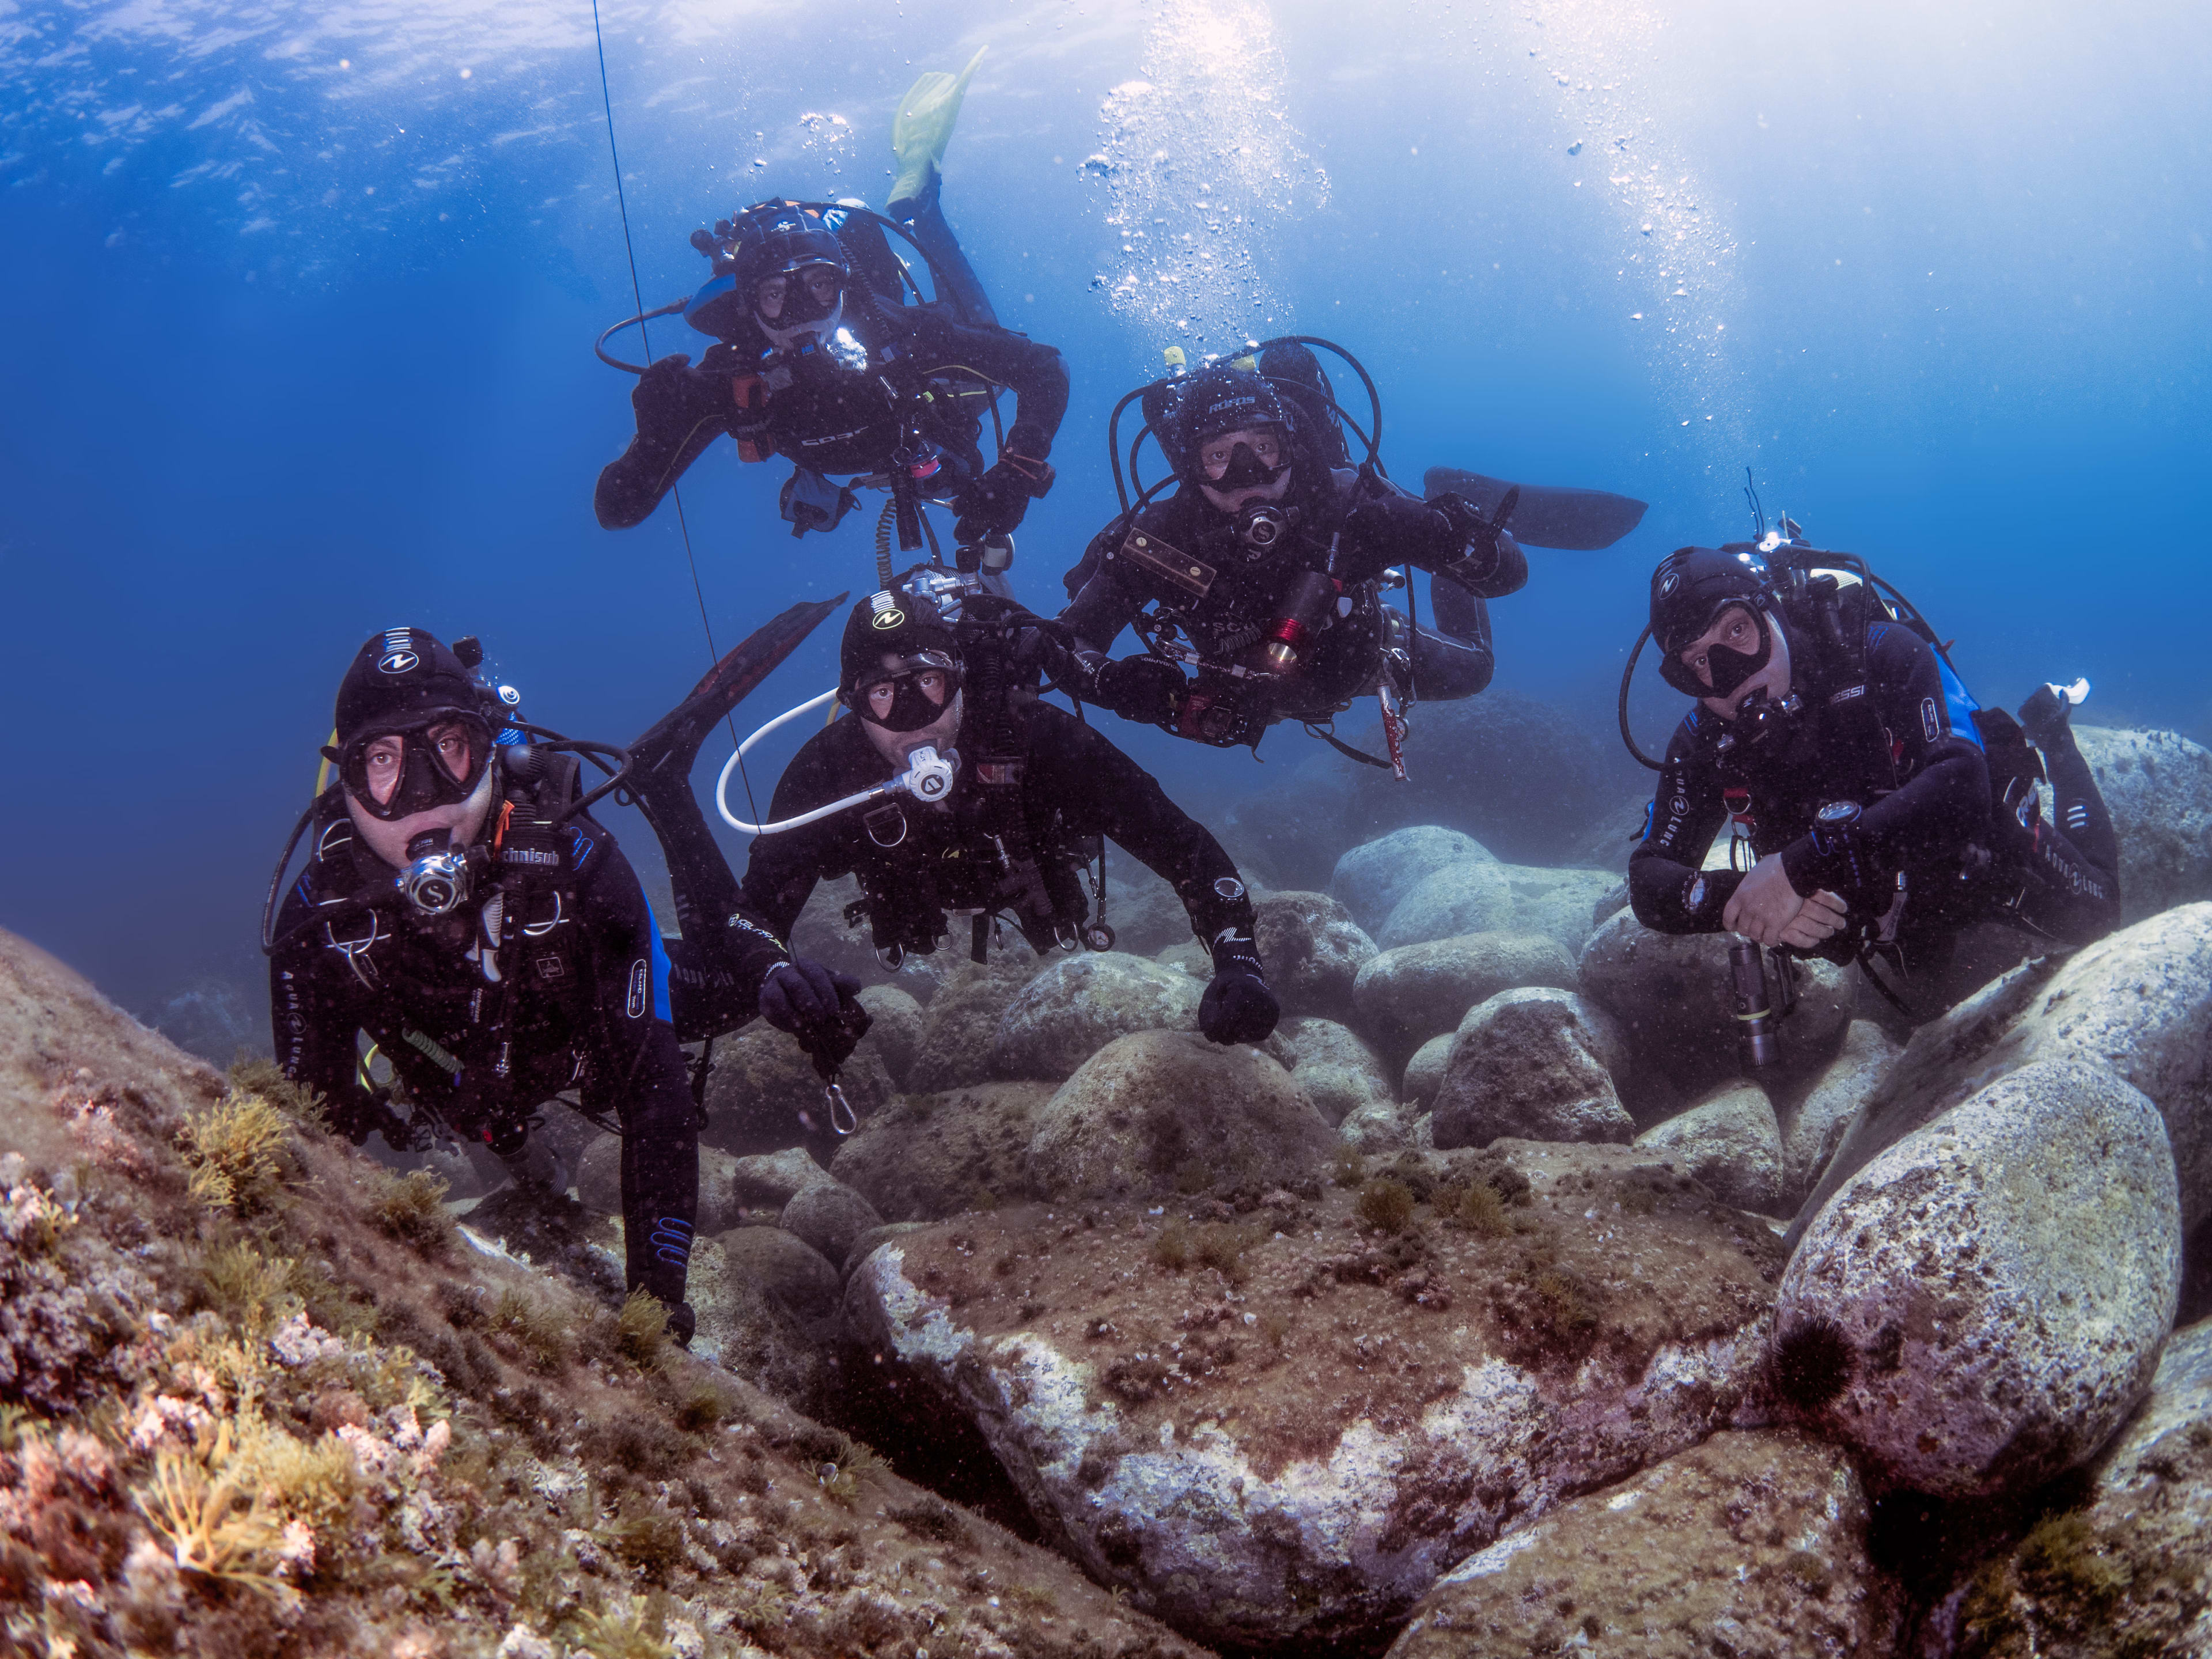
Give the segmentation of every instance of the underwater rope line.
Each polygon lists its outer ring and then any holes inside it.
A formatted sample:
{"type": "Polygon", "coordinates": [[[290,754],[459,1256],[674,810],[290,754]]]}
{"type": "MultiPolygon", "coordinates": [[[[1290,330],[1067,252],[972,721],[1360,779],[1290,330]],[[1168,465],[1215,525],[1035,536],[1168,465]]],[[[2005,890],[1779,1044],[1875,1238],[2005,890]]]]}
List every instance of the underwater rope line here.
{"type": "MultiPolygon", "coordinates": [[[[613,120],[599,0],[592,0],[596,47],[602,85],[603,104],[633,295],[640,314],[638,324],[647,364],[652,363],[648,326],[642,301],[613,120]]],[[[678,483],[670,486],[703,629],[710,653],[710,666],[720,660],[705,601],[678,483]]],[[[745,787],[749,805],[753,803],[750,781],[740,761],[740,775],[745,787]]],[[[725,714],[732,744],[737,743],[732,715],[725,714]]],[[[753,809],[756,820],[760,817],[756,805],[753,809]]]]}

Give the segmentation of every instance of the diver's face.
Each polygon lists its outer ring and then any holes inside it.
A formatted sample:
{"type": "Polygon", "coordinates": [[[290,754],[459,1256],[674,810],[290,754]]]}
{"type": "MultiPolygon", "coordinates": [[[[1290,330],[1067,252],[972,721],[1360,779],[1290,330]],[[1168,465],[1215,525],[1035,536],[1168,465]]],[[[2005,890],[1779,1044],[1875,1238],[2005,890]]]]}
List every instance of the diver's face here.
{"type": "MultiPolygon", "coordinates": [[[[1705,686],[1713,684],[1711,654],[1716,647],[1747,656],[1755,655],[1759,647],[1759,621],[1748,605],[1738,605],[1724,609],[1711,628],[1677,654],[1683,665],[1705,686]]],[[[1771,617],[1766,620],[1773,647],[1768,661],[1726,696],[1705,696],[1701,703],[1723,720],[1733,720],[1744,701],[1758,690],[1778,701],[1788,695],[1791,672],[1787,635],[1771,617]]]]}
{"type": "Polygon", "coordinates": [[[1221,512],[1234,514],[1252,502],[1279,501],[1289,489],[1290,478],[1280,429],[1272,425],[1231,431],[1204,440],[1199,453],[1200,469],[1206,480],[1219,480],[1230,471],[1238,444],[1247,445],[1253,458],[1264,468],[1281,469],[1271,483],[1225,489],[1206,481],[1200,485],[1206,500],[1221,512]]]}
{"type": "MultiPolygon", "coordinates": [[[[403,774],[407,737],[395,733],[371,739],[362,756],[368,793],[380,805],[389,805],[403,774]]],[[[475,766],[467,731],[457,722],[428,727],[418,738],[430,746],[441,768],[458,783],[469,783],[475,766]]]]}
{"type": "Polygon", "coordinates": [[[768,277],[757,284],[754,295],[759,316],[769,322],[781,321],[787,307],[809,319],[825,315],[836,300],[841,284],[835,267],[821,263],[768,277]]]}

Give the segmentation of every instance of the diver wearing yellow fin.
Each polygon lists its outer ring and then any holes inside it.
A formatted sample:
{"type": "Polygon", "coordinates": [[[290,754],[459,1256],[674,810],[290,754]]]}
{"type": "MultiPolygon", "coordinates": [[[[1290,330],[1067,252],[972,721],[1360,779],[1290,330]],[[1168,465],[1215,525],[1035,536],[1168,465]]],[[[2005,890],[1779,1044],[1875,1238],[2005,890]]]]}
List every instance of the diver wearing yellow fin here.
{"type": "Polygon", "coordinates": [[[901,168],[886,216],[855,203],[763,202],[691,234],[692,246],[711,260],[712,277],[681,308],[687,323],[717,340],[696,365],[677,353],[641,368],[601,356],[641,375],[633,397],[637,434],[623,455],[601,471],[594,503],[602,526],[622,529],[644,521],[687,467],[725,432],[749,462],[780,455],[795,464],[780,502],[794,536],[833,527],[855,504],[856,485],[889,489],[902,548],[942,555],[921,509],[933,501],[952,508],[962,567],[974,568],[986,541],[1012,550],[1006,538],[1054,478],[1047,457],[1067,404],[1068,374],[1060,351],[1001,325],[938,206],[942,159],[980,53],[958,74],[927,72],[902,98],[894,119],[894,147],[901,168]],[[979,446],[987,411],[998,440],[996,458],[987,465],[979,446]],[[995,393],[1012,391],[1017,404],[1001,430],[995,393]],[[925,301],[911,271],[927,264],[934,295],[925,301]],[[916,258],[902,261],[892,250],[901,241],[916,258]]]}

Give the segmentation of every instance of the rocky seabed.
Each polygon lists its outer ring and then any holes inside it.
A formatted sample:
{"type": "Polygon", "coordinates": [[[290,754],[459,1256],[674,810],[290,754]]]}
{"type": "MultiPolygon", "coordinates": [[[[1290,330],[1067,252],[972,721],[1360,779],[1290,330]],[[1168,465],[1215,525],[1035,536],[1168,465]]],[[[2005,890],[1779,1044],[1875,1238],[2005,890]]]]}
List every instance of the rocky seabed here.
{"type": "MultiPolygon", "coordinates": [[[[1285,1020],[1267,1044],[1224,1051],[1192,1030],[1206,965],[1164,885],[1115,866],[1112,953],[915,963],[887,979],[817,894],[795,946],[867,975],[874,1028],[845,1073],[863,1127],[847,1142],[793,1141],[818,1085],[793,1044],[757,1028],[720,1040],[710,1082],[691,1354],[619,1295],[618,1143],[571,1121],[547,1127],[568,1191],[521,1186],[460,1152],[382,1164],[332,1140],[265,1066],[219,1077],[22,943],[0,936],[0,1651],[441,1656],[1393,1654],[2191,1655],[2212,1641],[2212,843],[2170,828],[2212,822],[2212,757],[2171,734],[2084,731],[2129,849],[2129,926],[2071,956],[2029,957],[1913,1032],[1841,971],[1813,969],[1771,1075],[1738,1069],[1723,939],[1658,938],[1634,922],[1616,869],[1513,862],[1492,849],[1599,848],[1600,784],[1554,792],[1578,821],[1487,818],[1431,787],[1419,823],[1375,822],[1376,792],[1302,773],[1297,819],[1231,825],[1285,1020]]],[[[1516,704],[1468,738],[1498,773],[1562,738],[1516,704]]]]}

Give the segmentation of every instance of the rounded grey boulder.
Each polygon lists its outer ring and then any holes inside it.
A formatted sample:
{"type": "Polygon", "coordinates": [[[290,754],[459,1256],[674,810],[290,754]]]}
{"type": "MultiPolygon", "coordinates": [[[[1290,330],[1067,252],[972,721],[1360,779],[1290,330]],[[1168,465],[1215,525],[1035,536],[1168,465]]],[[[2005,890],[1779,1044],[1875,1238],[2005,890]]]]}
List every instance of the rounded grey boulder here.
{"type": "Polygon", "coordinates": [[[1629,1142],[1635,1129],[1613,1085],[1613,1067],[1626,1058],[1619,1029],[1604,1012],[1576,994],[1547,988],[1501,992],[1468,1012],[1455,1036],[1433,1109],[1433,1136],[1437,1147],[1484,1146],[1501,1136],[1542,1141],[1629,1142]]]}
{"type": "Polygon", "coordinates": [[[1040,1198],[1161,1196],[1204,1185],[1278,1187],[1309,1176],[1338,1145],[1336,1136],[1288,1072],[1267,1054],[1249,1046],[1216,1046],[1194,1032],[1150,1030],[1118,1037],[1091,1058],[1040,1109],[1028,1155],[1029,1185],[1040,1198]]]}
{"type": "Polygon", "coordinates": [[[803,1241],[830,1263],[842,1263],[860,1236],[882,1224],[884,1219],[860,1193],[834,1180],[826,1179],[801,1189],[784,1206],[778,1220],[780,1228],[803,1241]]]}
{"type": "Polygon", "coordinates": [[[2112,816],[2119,846],[2119,882],[2124,915],[2131,922],[2184,903],[2212,898],[2212,752],[2172,732],[2078,726],[2075,735],[2112,816]]]}
{"type": "Polygon", "coordinates": [[[1352,1005],[1358,1028],[1389,1053],[1405,1054],[1439,1034],[1454,1031],[1470,1008],[1503,990],[1541,986],[1575,991],[1580,985],[1573,960],[1557,941],[1541,934],[1486,931],[1405,945],[1378,953],[1361,968],[1352,987],[1352,1005]]]}
{"type": "Polygon", "coordinates": [[[1139,1030],[1192,1029],[1204,988],[1189,975],[1155,961],[1118,951],[1087,952],[1056,962],[1030,981],[1013,999],[1000,1018],[991,1045],[991,1070],[1000,1078],[1063,1081],[1115,1038],[1139,1030]]]}
{"type": "Polygon", "coordinates": [[[1410,889],[1390,912],[1376,935],[1376,944],[1386,951],[1407,945],[1477,933],[1512,929],[1516,902],[1504,866],[1492,861],[1456,863],[1432,872],[1410,889]]]}
{"type": "Polygon", "coordinates": [[[2182,1235],[2172,1157],[2157,1111],[2142,1093],[2103,1067],[2069,1060],[2033,1063],[1993,1084],[1887,1149],[1844,1184],[1812,1223],[1784,1275],[1776,1307],[1774,1375],[1784,1401],[1816,1431],[1851,1447],[1879,1482],[1957,1500],[2027,1489],[2090,1457],[2117,1430],[2148,1387],[2179,1301],[2182,1235]]]}
{"type": "MultiPolygon", "coordinates": [[[[708,1126],[701,1131],[702,1140],[739,1157],[793,1146],[806,1137],[798,1115],[805,1110],[817,1124],[823,1122],[823,1081],[795,1038],[762,1022],[716,1041],[707,1091],[708,1126]]],[[[864,1118],[892,1097],[895,1090],[880,1054],[865,1040],[842,1067],[842,1085],[848,1103],[864,1118]]]]}
{"type": "Polygon", "coordinates": [[[1388,1069],[1379,1055],[1346,1027],[1331,1020],[1305,1016],[1285,1020],[1277,1031],[1293,1059],[1292,1074],[1327,1123],[1340,1125],[1348,1114],[1376,1102],[1391,1103],[1392,1095],[1388,1069]]]}
{"type": "Polygon", "coordinates": [[[872,1019],[866,1040],[874,1046],[894,1084],[902,1084],[921,1042],[924,1018],[921,1004],[908,992],[895,986],[866,986],[857,998],[872,1019]]]}
{"type": "Polygon", "coordinates": [[[1460,831],[1432,825],[1417,825],[1398,830],[1349,849],[1337,861],[1328,889],[1363,928],[1376,929],[1411,889],[1434,872],[1458,863],[1494,861],[1491,854],[1472,837],[1460,831]]]}
{"type": "Polygon", "coordinates": [[[1777,1115],[1765,1093],[1758,1085],[1744,1082],[1637,1135],[1632,1143],[1637,1147],[1663,1152],[1723,1202],[1741,1209],[1768,1214],[1786,1213],[1782,1137],[1777,1115]]]}
{"type": "Polygon", "coordinates": [[[979,1084],[938,1094],[906,1097],[870,1119],[838,1151],[830,1167],[833,1176],[860,1192],[888,1219],[896,1221],[933,1219],[1027,1196],[1026,1161],[1036,1113],[1053,1093],[1053,1085],[1036,1080],[979,1084]]]}
{"type": "Polygon", "coordinates": [[[1324,893],[1291,891],[1273,893],[1255,902],[1255,941],[1268,982],[1285,1014],[1318,1015],[1338,1020],[1350,1014],[1355,975],[1377,953],[1374,941],[1355,923],[1345,907],[1324,893]]]}
{"type": "Polygon", "coordinates": [[[1431,1109],[1440,1087],[1456,1035],[1455,1030],[1425,1042],[1407,1065],[1400,1091],[1406,1104],[1424,1112],[1431,1109]]]}

